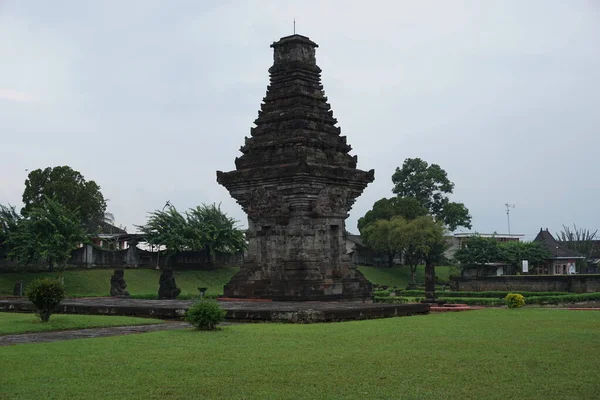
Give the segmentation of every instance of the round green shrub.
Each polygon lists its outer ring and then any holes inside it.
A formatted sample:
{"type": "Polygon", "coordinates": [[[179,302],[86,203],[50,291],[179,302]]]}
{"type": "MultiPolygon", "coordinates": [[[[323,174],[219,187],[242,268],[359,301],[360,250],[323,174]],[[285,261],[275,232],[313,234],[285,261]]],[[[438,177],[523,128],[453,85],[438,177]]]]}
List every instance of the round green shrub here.
{"type": "Polygon", "coordinates": [[[510,293],[506,295],[505,299],[505,303],[508,307],[509,308],[519,308],[525,305],[525,299],[523,295],[519,294],[516,294],[510,293]]]}
{"type": "Polygon", "coordinates": [[[64,284],[58,280],[45,277],[35,280],[29,284],[25,293],[29,300],[33,303],[42,322],[48,322],[49,319],[54,309],[65,297],[66,292],[64,284]]]}
{"type": "Polygon", "coordinates": [[[217,325],[224,320],[226,313],[215,300],[209,299],[203,299],[193,304],[187,311],[185,315],[185,320],[194,326],[197,330],[212,330],[216,329],[217,325]]]}

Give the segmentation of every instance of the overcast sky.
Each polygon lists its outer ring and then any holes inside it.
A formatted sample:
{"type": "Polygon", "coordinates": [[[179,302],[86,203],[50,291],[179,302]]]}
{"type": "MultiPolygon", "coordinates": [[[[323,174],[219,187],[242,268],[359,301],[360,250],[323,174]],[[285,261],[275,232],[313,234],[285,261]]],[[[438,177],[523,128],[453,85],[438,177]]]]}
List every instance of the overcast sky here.
{"type": "Polygon", "coordinates": [[[234,170],[234,162],[255,118],[268,83],[268,69],[272,64],[271,42],[292,33],[294,16],[298,32],[318,42],[317,57],[326,94],[362,170],[375,169],[375,180],[355,203],[346,227],[356,233],[356,222],[379,198],[392,196],[391,174],[407,158],[420,157],[445,169],[456,186],[452,200],[464,202],[473,216],[473,230],[485,233],[508,231],[504,203],[517,204],[511,215],[511,232],[527,234],[530,240],[542,226],[554,233],[564,224],[600,229],[600,2],[594,0],[492,1],[148,1],[34,1],[0,0],[0,203],[20,205],[27,170],[67,164],[100,185],[117,222],[135,231],[134,224],[144,223],[147,212],[162,207],[168,199],[180,210],[202,203],[221,202],[223,210],[246,224],[246,216],[224,188],[216,183],[215,170],[234,170]]]}

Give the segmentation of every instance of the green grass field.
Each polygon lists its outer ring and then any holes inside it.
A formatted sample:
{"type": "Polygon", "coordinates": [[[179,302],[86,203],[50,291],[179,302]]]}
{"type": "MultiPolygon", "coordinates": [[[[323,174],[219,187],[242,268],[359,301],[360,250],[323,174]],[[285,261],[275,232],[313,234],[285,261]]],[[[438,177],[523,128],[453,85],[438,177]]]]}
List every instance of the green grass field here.
{"type": "Polygon", "coordinates": [[[281,324],[247,324],[226,326],[215,332],[200,332],[189,330],[167,331],[136,335],[0,347],[0,357],[5,367],[0,375],[0,398],[5,399],[112,399],[116,398],[139,399],[283,399],[587,399],[596,398],[600,390],[598,375],[600,368],[600,313],[535,309],[485,309],[487,310],[340,323],[303,325],[281,324]]]}
{"type": "MultiPolygon", "coordinates": [[[[224,267],[210,270],[175,271],[176,282],[183,295],[198,295],[198,287],[209,287],[207,294],[222,295],[223,287],[237,271],[238,267],[224,267]]],[[[96,270],[86,270],[64,271],[64,278],[68,296],[109,296],[110,280],[113,270],[96,270]]],[[[157,294],[160,271],[149,269],[126,269],[125,276],[128,291],[132,295],[148,295],[157,294]]],[[[409,268],[404,266],[390,268],[382,267],[363,267],[358,268],[372,283],[405,288],[410,280],[409,268]]],[[[34,279],[46,276],[58,277],[59,273],[28,273],[0,273],[0,296],[12,295],[15,282],[22,279],[25,286],[34,279]]],[[[436,274],[441,279],[447,279],[450,272],[450,267],[442,266],[436,268],[436,274]]],[[[424,280],[424,269],[421,265],[417,270],[416,277],[421,284],[424,280]]]]}
{"type": "Polygon", "coordinates": [[[81,329],[100,327],[138,325],[163,323],[163,320],[115,316],[68,315],[53,314],[48,323],[41,323],[38,317],[32,314],[0,313],[0,335],[62,330],[81,329]]]}
{"type": "MultiPolygon", "coordinates": [[[[233,267],[225,267],[217,269],[207,270],[175,271],[176,282],[183,294],[199,295],[198,287],[208,287],[207,294],[222,294],[224,286],[239,268],[233,267]]],[[[97,270],[87,270],[65,271],[64,278],[68,296],[109,296],[110,284],[110,277],[114,270],[97,270]]],[[[129,294],[135,295],[158,294],[160,271],[149,269],[127,269],[124,274],[129,294]]],[[[34,279],[45,276],[57,277],[59,273],[0,273],[0,296],[12,295],[14,286],[17,281],[22,279],[25,286],[34,279]]]]}
{"type": "MultiPolygon", "coordinates": [[[[362,266],[358,268],[365,276],[368,280],[375,284],[386,285],[391,287],[396,286],[403,289],[410,283],[410,270],[408,266],[396,266],[391,268],[381,267],[376,267],[362,266]]],[[[440,280],[448,280],[451,272],[451,266],[438,266],[435,268],[436,274],[440,280]]],[[[424,266],[418,266],[416,272],[415,277],[418,284],[424,284],[424,266]]]]}

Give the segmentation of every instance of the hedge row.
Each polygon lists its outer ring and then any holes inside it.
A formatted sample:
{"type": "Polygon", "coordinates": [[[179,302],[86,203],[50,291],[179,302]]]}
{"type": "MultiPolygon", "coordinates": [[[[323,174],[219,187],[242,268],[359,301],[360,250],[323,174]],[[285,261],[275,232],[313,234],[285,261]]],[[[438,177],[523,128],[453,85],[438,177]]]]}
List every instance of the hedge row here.
{"type": "MultiPolygon", "coordinates": [[[[158,295],[156,294],[133,294],[129,297],[133,299],[137,299],[158,300],[158,295]]],[[[195,300],[200,299],[199,294],[180,294],[177,298],[177,300],[195,300]]],[[[223,295],[209,294],[205,294],[204,299],[215,299],[223,295]]]]}
{"type": "MultiPolygon", "coordinates": [[[[552,296],[559,296],[570,295],[573,293],[565,292],[538,292],[516,291],[494,291],[474,292],[448,291],[450,292],[440,291],[435,293],[440,297],[449,297],[472,298],[492,298],[503,299],[508,293],[519,293],[525,297],[552,296]]],[[[425,291],[406,290],[404,291],[396,291],[397,296],[425,296],[425,291]]],[[[383,296],[383,294],[379,294],[379,296],[383,296]]]]}
{"type": "MultiPolygon", "coordinates": [[[[563,304],[589,301],[600,300],[600,292],[594,293],[572,294],[565,295],[547,296],[534,296],[525,298],[526,305],[539,304],[563,304]]],[[[490,306],[499,305],[504,305],[504,299],[486,298],[474,298],[466,297],[462,298],[454,297],[443,297],[443,296],[438,299],[451,303],[459,303],[471,305],[486,305],[490,306]]],[[[514,293],[520,293],[515,291],[514,293]]]]}
{"type": "Polygon", "coordinates": [[[526,298],[526,304],[549,304],[570,303],[588,301],[600,300],[600,292],[596,292],[594,293],[572,294],[561,296],[538,296],[526,298]]]}
{"type": "Polygon", "coordinates": [[[439,297],[439,299],[444,301],[449,304],[462,304],[473,305],[496,306],[500,306],[505,304],[504,299],[494,298],[477,298],[467,297],[463,298],[453,297],[439,297]]]}
{"type": "Polygon", "coordinates": [[[383,296],[385,297],[374,297],[374,302],[376,303],[399,304],[412,303],[419,302],[425,298],[423,297],[387,297],[383,296]]]}
{"type": "MultiPolygon", "coordinates": [[[[600,300],[600,292],[595,293],[573,294],[549,296],[538,296],[526,297],[526,305],[537,304],[561,304],[600,300]]],[[[504,298],[494,298],[458,297],[451,297],[441,296],[437,298],[451,304],[463,304],[472,305],[495,306],[500,306],[505,305],[504,298]]],[[[418,302],[424,299],[424,297],[414,297],[398,296],[394,297],[384,296],[376,296],[373,302],[380,303],[403,304],[409,302],[418,302]]],[[[515,291],[514,293],[520,293],[515,291]]]]}
{"type": "Polygon", "coordinates": [[[473,292],[458,292],[439,292],[440,296],[447,297],[458,297],[467,298],[471,297],[476,298],[494,298],[503,299],[510,293],[518,293],[522,295],[527,298],[529,297],[542,296],[561,296],[573,294],[568,292],[539,292],[517,291],[495,291],[473,292]]]}

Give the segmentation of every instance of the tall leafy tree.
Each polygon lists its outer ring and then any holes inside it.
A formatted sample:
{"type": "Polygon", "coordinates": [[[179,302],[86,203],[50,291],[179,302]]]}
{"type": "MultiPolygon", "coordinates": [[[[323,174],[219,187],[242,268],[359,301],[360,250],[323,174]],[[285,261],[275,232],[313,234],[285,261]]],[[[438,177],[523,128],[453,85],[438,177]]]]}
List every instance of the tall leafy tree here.
{"type": "Polygon", "coordinates": [[[228,252],[243,251],[246,247],[245,232],[236,226],[237,222],[221,211],[220,206],[203,204],[182,214],[173,206],[169,206],[166,211],[156,210],[150,214],[146,224],[137,227],[145,237],[148,243],[166,247],[167,262],[174,253],[186,250],[207,250],[207,256],[213,255],[215,251],[228,252]]]}
{"type": "Polygon", "coordinates": [[[432,267],[434,263],[440,260],[446,247],[444,236],[445,229],[442,223],[434,220],[431,216],[427,215],[418,217],[408,223],[406,234],[406,239],[408,244],[404,254],[405,258],[405,264],[409,265],[412,285],[416,285],[415,276],[417,266],[423,263],[432,267]]]}
{"type": "Polygon", "coordinates": [[[482,237],[478,235],[472,235],[462,247],[455,252],[454,258],[462,264],[463,273],[465,268],[473,265],[477,266],[477,275],[480,276],[486,264],[499,261],[500,257],[499,242],[494,238],[482,237]]]}
{"type": "Polygon", "coordinates": [[[86,181],[82,174],[67,166],[59,166],[51,168],[39,169],[30,172],[26,181],[22,200],[25,205],[21,212],[25,216],[37,208],[42,207],[47,198],[53,199],[79,218],[82,223],[87,225],[103,221],[106,209],[106,202],[100,190],[100,186],[95,181],[86,181]]]}
{"type": "Polygon", "coordinates": [[[147,242],[153,245],[165,247],[166,257],[166,264],[168,267],[172,255],[179,251],[190,250],[194,248],[186,217],[182,214],[173,206],[170,204],[166,210],[155,210],[149,214],[146,225],[136,226],[144,236],[147,242]]]}
{"type": "Polygon", "coordinates": [[[15,230],[9,236],[7,242],[9,249],[9,255],[13,257],[21,264],[30,264],[44,261],[49,265],[49,270],[53,271],[55,266],[62,267],[69,259],[73,250],[77,248],[80,243],[85,242],[87,238],[78,218],[73,212],[56,201],[46,198],[39,206],[30,210],[25,218],[19,220],[15,230]]]}
{"type": "Polygon", "coordinates": [[[7,241],[10,235],[15,232],[19,223],[22,218],[16,211],[15,207],[10,205],[6,206],[0,203],[0,246],[6,252],[7,241]]]}
{"type": "Polygon", "coordinates": [[[412,220],[420,216],[426,215],[429,211],[421,205],[417,199],[413,198],[393,197],[395,198],[383,198],[374,203],[373,207],[362,217],[358,221],[358,228],[361,233],[370,224],[379,220],[389,220],[395,217],[400,216],[407,220],[412,220]]]}
{"type": "Polygon", "coordinates": [[[402,198],[414,198],[436,218],[436,220],[441,221],[452,231],[459,227],[471,228],[471,216],[463,203],[450,202],[449,195],[453,193],[454,183],[450,181],[445,170],[436,164],[430,164],[419,158],[407,158],[401,168],[397,168],[392,177],[392,181],[394,185],[393,192],[402,198]]]}
{"type": "Polygon", "coordinates": [[[227,215],[220,209],[220,205],[213,204],[209,205],[203,204],[189,210],[186,214],[192,241],[195,248],[206,249],[208,255],[213,256],[215,251],[233,253],[245,250],[247,246],[245,236],[245,232],[237,226],[237,221],[227,215]]]}
{"type": "Polygon", "coordinates": [[[551,256],[550,252],[543,245],[538,242],[531,242],[509,241],[498,244],[498,261],[507,264],[508,268],[507,274],[515,274],[522,269],[522,260],[527,260],[533,269],[543,264],[547,258],[551,256]]]}
{"type": "Polygon", "coordinates": [[[366,226],[362,234],[368,246],[378,252],[386,254],[388,258],[388,265],[393,267],[394,258],[397,254],[401,254],[408,247],[407,234],[407,229],[408,223],[403,217],[397,216],[389,220],[385,219],[380,219],[366,226]]]}

